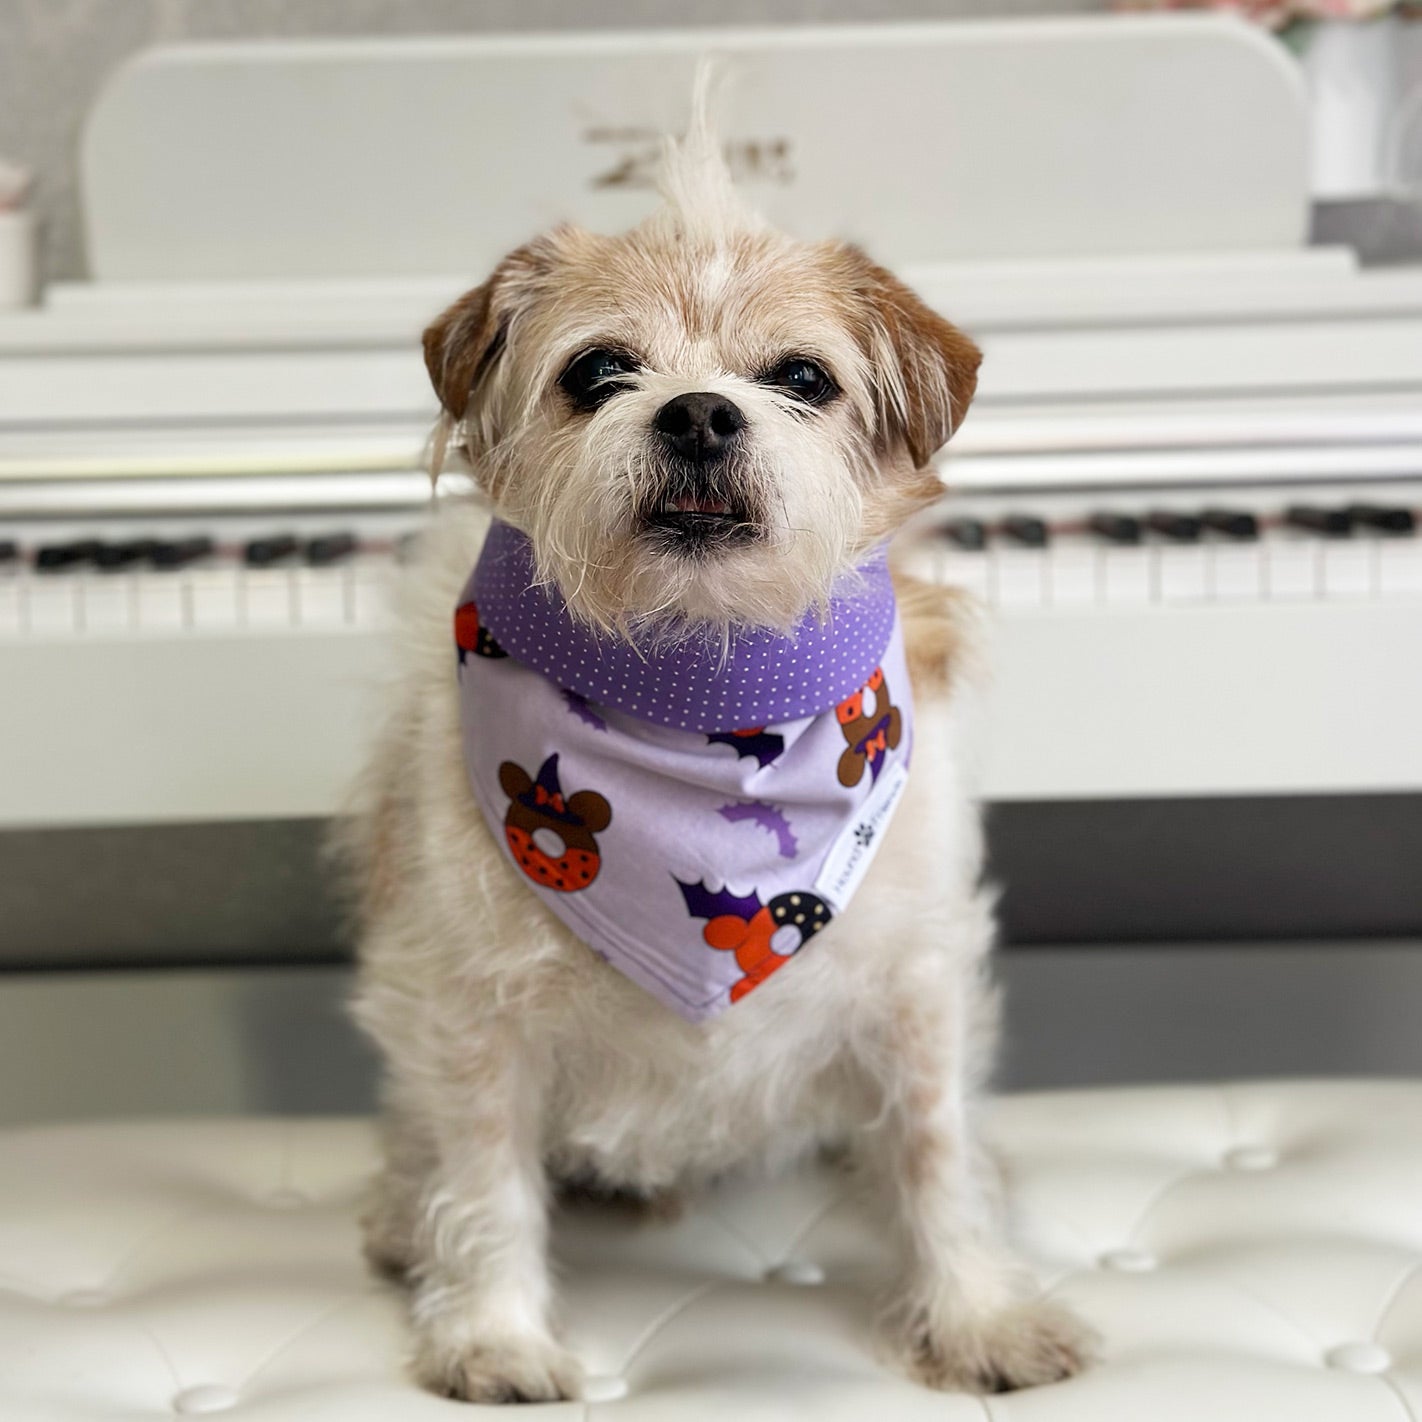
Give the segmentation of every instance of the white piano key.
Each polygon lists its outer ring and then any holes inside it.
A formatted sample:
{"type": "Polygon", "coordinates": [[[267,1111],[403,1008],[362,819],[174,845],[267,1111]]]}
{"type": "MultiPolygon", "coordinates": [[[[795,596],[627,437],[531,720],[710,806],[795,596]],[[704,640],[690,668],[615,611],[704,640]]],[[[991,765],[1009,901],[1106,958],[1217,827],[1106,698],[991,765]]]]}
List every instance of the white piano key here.
{"type": "Polygon", "coordinates": [[[1207,546],[1209,594],[1215,601],[1236,602],[1261,600],[1264,595],[1266,554],[1262,544],[1256,542],[1220,543],[1207,546]]]}
{"type": "Polygon", "coordinates": [[[1054,606],[1081,606],[1095,604],[1098,596],[1098,549],[1092,543],[1067,537],[1058,539],[1052,547],[1050,558],[1051,588],[1051,601],[1054,606]]]}
{"type": "Polygon", "coordinates": [[[1046,600],[1046,579],[1047,555],[1045,550],[1010,548],[998,548],[992,556],[991,597],[997,607],[1008,608],[1040,607],[1046,600]]]}
{"type": "Polygon", "coordinates": [[[1266,539],[1267,591],[1270,600],[1292,600],[1318,597],[1320,591],[1320,543],[1317,539],[1280,534],[1266,539]]]}
{"type": "MultiPolygon", "coordinates": [[[[393,616],[399,567],[392,560],[385,558],[369,558],[357,562],[353,571],[351,618],[356,625],[364,627],[378,627],[386,625],[393,616]]],[[[946,563],[940,551],[935,549],[931,556],[925,556],[922,575],[935,582],[953,581],[946,576],[946,563]]]]}
{"type": "Polygon", "coordinates": [[[152,572],[137,575],[136,581],[136,602],[135,623],[139,630],[146,632],[167,632],[184,630],[188,620],[183,576],[173,572],[152,572]]]}
{"type": "Polygon", "coordinates": [[[22,604],[21,579],[17,573],[0,574],[0,637],[17,637],[24,631],[24,625],[22,604]]]}
{"type": "Polygon", "coordinates": [[[197,629],[206,631],[227,630],[241,625],[241,573],[236,565],[228,564],[196,569],[188,577],[188,584],[192,625],[197,629]]]}
{"type": "Polygon", "coordinates": [[[290,569],[248,569],[243,578],[243,622],[248,627],[275,629],[292,627],[295,623],[295,601],[293,593],[293,577],[290,569]]]}
{"type": "Polygon", "coordinates": [[[1324,543],[1321,552],[1322,567],[1321,578],[1323,595],[1332,598],[1356,598],[1373,596],[1376,588],[1376,540],[1369,538],[1348,538],[1324,543]]]}
{"type": "Polygon", "coordinates": [[[1157,596],[1161,601],[1169,603],[1203,601],[1208,597],[1210,589],[1209,551],[1202,543],[1188,544],[1161,544],[1155,550],[1156,562],[1157,596]]]}
{"type": "Polygon", "coordinates": [[[28,579],[25,601],[25,618],[29,634],[37,636],[67,636],[76,634],[80,628],[78,579],[64,574],[53,575],[36,575],[28,579]]]}
{"type": "Polygon", "coordinates": [[[990,598],[990,556],[985,552],[975,552],[957,549],[949,549],[943,554],[940,564],[942,582],[961,588],[986,601],[990,598]]]}
{"type": "Polygon", "coordinates": [[[1147,546],[1119,547],[1102,548],[1100,582],[1102,603],[1111,606],[1137,605],[1151,601],[1152,595],[1151,560],[1152,550],[1147,546]]]}
{"type": "Polygon", "coordinates": [[[300,626],[323,627],[343,625],[347,622],[350,596],[350,568],[346,564],[332,567],[300,568],[295,575],[296,603],[296,621],[300,626]]]}
{"type": "Polygon", "coordinates": [[[106,575],[98,574],[85,577],[79,585],[82,601],[82,622],[86,635],[124,633],[132,629],[134,614],[134,590],[132,577],[121,574],[106,575]]]}
{"type": "Polygon", "coordinates": [[[1422,596],[1422,537],[1400,537],[1380,540],[1378,550],[1378,584],[1381,596],[1422,596]]]}

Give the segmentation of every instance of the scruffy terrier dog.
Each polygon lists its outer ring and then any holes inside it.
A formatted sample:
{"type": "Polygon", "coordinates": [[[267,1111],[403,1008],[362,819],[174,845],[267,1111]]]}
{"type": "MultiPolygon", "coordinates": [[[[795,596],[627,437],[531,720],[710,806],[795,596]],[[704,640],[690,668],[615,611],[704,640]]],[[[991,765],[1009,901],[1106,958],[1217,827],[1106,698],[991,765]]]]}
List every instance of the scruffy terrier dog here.
{"type": "Polygon", "coordinates": [[[830,1146],[878,1184],[901,1260],[884,1304],[884,1334],[903,1369],[929,1387],[994,1392],[1062,1380],[1084,1365],[1090,1334],[1064,1307],[1043,1298],[1005,1240],[978,1117],[996,1024],[985,961],[994,931],[980,886],[980,832],[961,761],[963,610],[950,593],[886,574],[880,550],[892,532],[942,491],[927,462],[966,415],[980,357],[972,342],[852,246],[796,241],[767,228],[740,204],[703,118],[667,154],[661,211],[619,238],[561,227],[514,252],[425,332],[426,359],[444,411],[441,436],[465,455],[496,516],[481,556],[485,518],[446,509],[408,583],[403,677],[347,846],[362,898],[357,1019],[385,1053],[384,1166],[365,1225],[370,1260],[410,1286],[417,1377],[434,1392],[481,1402],[576,1398],[580,1367],[558,1337],[547,1249],[549,1195],[567,1182],[658,1202],[746,1165],[773,1167],[830,1146]]]}

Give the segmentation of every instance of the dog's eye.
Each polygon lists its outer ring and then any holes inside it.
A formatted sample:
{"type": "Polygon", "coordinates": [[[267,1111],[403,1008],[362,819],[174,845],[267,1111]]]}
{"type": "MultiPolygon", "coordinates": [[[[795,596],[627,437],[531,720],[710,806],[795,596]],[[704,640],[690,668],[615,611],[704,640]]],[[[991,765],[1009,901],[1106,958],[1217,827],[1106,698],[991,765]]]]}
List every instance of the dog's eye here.
{"type": "Polygon", "coordinates": [[[838,388],[825,370],[814,361],[801,357],[790,357],[765,376],[764,380],[805,403],[815,405],[825,403],[838,393],[838,388]]]}
{"type": "Polygon", "coordinates": [[[559,385],[579,409],[590,410],[598,407],[627,387],[623,378],[639,369],[636,360],[628,352],[611,349],[596,348],[583,353],[573,360],[560,378],[559,385]]]}

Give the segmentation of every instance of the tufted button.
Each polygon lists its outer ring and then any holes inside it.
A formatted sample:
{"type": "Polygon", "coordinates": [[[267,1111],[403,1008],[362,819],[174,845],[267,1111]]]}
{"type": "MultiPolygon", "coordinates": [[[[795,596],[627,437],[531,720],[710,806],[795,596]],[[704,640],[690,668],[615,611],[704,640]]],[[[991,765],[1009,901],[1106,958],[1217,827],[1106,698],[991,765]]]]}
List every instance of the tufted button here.
{"type": "Polygon", "coordinates": [[[822,1284],[825,1278],[824,1271],[819,1266],[808,1261],[792,1259],[788,1259],[768,1270],[765,1276],[767,1281],[785,1283],[801,1286],[814,1286],[822,1284]]]}
{"type": "Polygon", "coordinates": [[[1388,1352],[1378,1344],[1368,1341],[1357,1341],[1340,1345],[1330,1350],[1324,1358],[1328,1366],[1337,1370],[1361,1374],[1377,1374],[1387,1371],[1391,1366],[1392,1361],[1388,1352]]]}
{"type": "Polygon", "coordinates": [[[310,1204],[310,1197],[298,1190],[290,1188],[280,1188],[269,1193],[265,1198],[265,1202],[268,1206],[279,1209],[294,1209],[310,1204]]]}
{"type": "Polygon", "coordinates": [[[221,1385],[208,1384],[194,1386],[183,1390],[174,1397],[172,1403],[173,1411],[181,1415],[197,1415],[227,1410],[235,1406],[238,1400],[236,1392],[232,1389],[221,1385]]]}
{"type": "Polygon", "coordinates": [[[1227,1152],[1223,1159],[1223,1163],[1227,1169],[1243,1171],[1262,1171],[1275,1168],[1279,1162],[1278,1152],[1270,1147],[1259,1145],[1248,1145],[1234,1148],[1227,1152]]]}
{"type": "Polygon", "coordinates": [[[1100,1256],[1099,1263],[1102,1268],[1119,1272],[1148,1272],[1154,1270],[1158,1264],[1156,1257],[1148,1252],[1137,1248],[1126,1247],[1106,1252],[1100,1256]]]}
{"type": "Polygon", "coordinates": [[[104,1290],[97,1288],[79,1288],[60,1296],[57,1302],[67,1307],[78,1308],[98,1308],[110,1302],[110,1295],[104,1290]]]}
{"type": "Polygon", "coordinates": [[[620,1400],[627,1396],[629,1388],[626,1379],[618,1375],[595,1375],[584,1378],[581,1396],[586,1403],[602,1403],[620,1400]]]}

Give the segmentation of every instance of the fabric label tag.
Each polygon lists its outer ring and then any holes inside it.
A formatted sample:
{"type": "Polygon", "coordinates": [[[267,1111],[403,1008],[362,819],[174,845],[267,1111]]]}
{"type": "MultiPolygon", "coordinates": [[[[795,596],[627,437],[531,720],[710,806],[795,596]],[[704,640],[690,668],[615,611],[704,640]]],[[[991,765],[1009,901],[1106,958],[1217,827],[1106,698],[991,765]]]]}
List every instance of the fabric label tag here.
{"type": "Polygon", "coordinates": [[[842,912],[853,896],[879,848],[890,819],[897,805],[908,778],[908,768],[900,760],[887,769],[850,824],[833,843],[814,887],[815,892],[829,904],[835,913],[842,912]]]}

